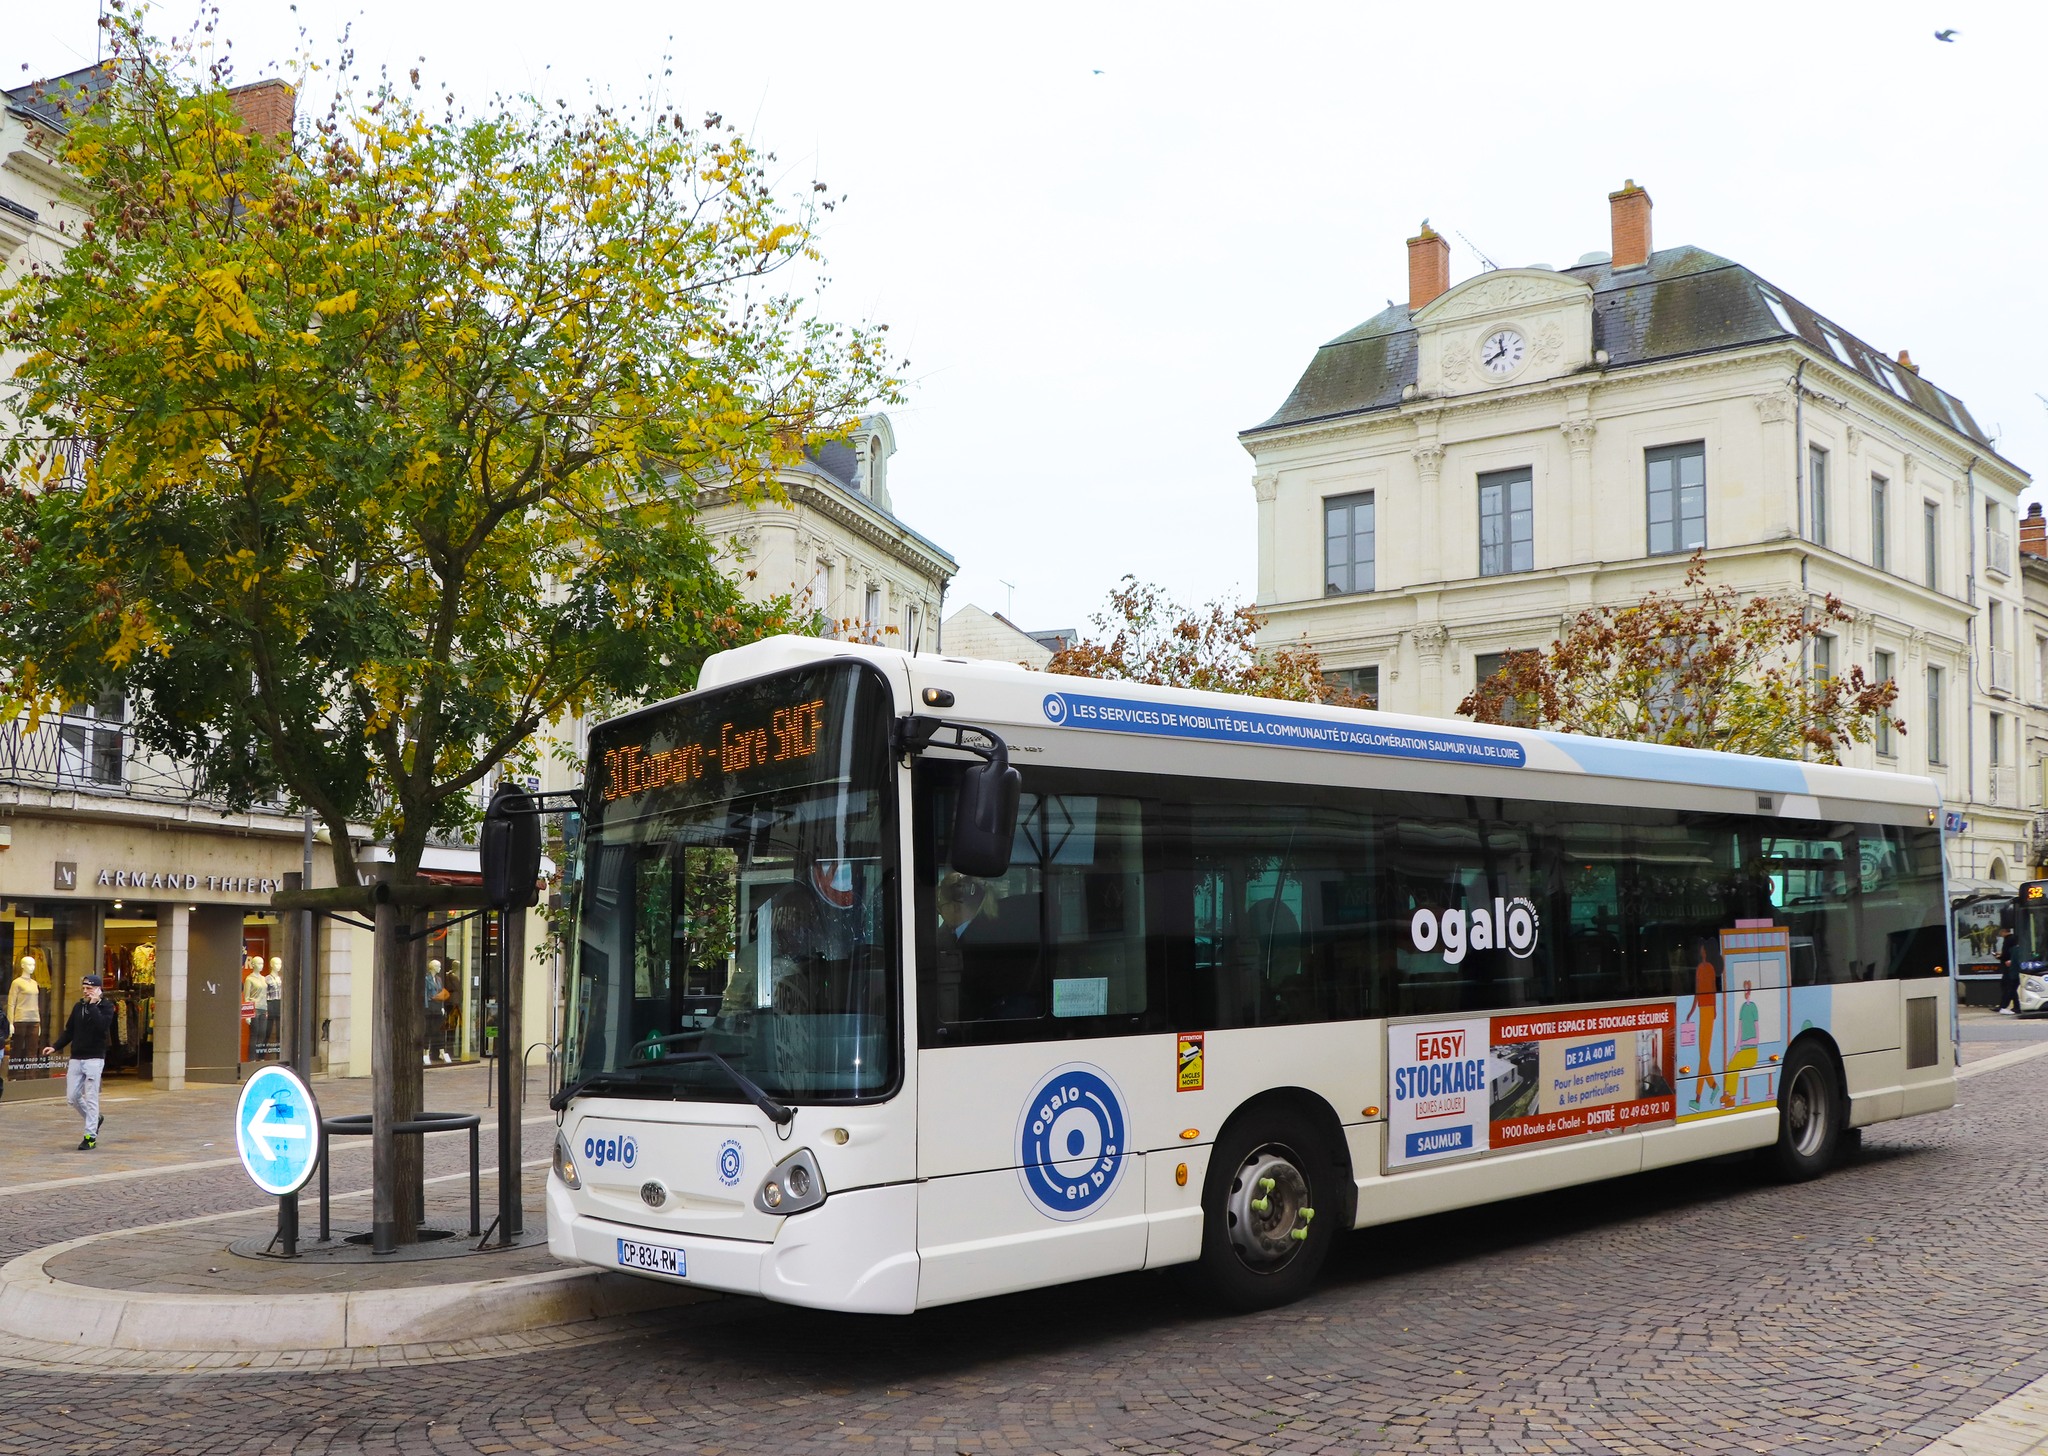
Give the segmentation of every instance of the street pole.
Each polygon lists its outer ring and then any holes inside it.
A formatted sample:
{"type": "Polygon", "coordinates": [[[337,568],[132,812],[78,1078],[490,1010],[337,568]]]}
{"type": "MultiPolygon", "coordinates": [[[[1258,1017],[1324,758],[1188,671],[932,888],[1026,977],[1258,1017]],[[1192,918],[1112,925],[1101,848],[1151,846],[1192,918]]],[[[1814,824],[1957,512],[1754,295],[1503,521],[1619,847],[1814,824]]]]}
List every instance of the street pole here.
{"type": "MultiPolygon", "coordinates": [[[[307,907],[296,912],[299,926],[297,983],[300,989],[296,1014],[292,1067],[301,1079],[310,1082],[318,1032],[318,947],[317,924],[313,911],[307,907]]],[[[314,876],[315,832],[314,815],[309,811],[304,815],[301,887],[311,888],[314,876]]]]}
{"type": "MultiPolygon", "coordinates": [[[[302,1080],[307,1076],[302,1040],[295,1027],[303,1023],[303,1004],[307,998],[307,980],[304,967],[308,956],[305,914],[288,912],[281,919],[286,963],[294,971],[286,987],[293,999],[291,1023],[295,1026],[290,1038],[290,1063],[302,1080]]],[[[299,1205],[298,1192],[280,1195],[277,1237],[284,1258],[298,1258],[299,1205]]],[[[283,875],[283,887],[288,892],[304,888],[304,878],[300,873],[288,872],[283,875]]]]}
{"type": "Polygon", "coordinates": [[[500,911],[500,956],[498,1049],[499,1155],[499,1211],[501,1243],[523,1232],[523,1206],[521,1177],[523,1092],[524,1084],[521,1039],[525,911],[517,906],[500,911]]]}

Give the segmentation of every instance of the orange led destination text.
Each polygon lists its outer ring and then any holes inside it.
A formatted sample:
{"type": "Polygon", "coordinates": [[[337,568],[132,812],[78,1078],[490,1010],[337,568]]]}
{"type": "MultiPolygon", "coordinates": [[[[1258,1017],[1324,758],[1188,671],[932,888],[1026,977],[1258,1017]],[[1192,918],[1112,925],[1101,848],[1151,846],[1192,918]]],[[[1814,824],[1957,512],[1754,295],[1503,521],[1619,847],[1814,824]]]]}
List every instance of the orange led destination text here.
{"type": "Polygon", "coordinates": [[[823,723],[824,699],[774,709],[767,727],[743,727],[730,722],[721,723],[717,742],[690,743],[654,753],[637,744],[605,750],[603,798],[606,802],[667,787],[692,784],[714,771],[733,776],[772,763],[785,763],[809,757],[817,752],[823,723]]]}

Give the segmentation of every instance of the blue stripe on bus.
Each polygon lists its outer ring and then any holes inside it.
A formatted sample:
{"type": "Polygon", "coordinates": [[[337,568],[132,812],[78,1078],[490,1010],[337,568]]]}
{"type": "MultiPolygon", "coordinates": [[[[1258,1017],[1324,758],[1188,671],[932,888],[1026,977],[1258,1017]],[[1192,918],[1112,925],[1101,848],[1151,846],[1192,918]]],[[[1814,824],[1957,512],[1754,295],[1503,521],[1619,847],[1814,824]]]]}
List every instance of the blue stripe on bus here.
{"type": "Polygon", "coordinates": [[[1167,737],[1215,740],[1270,746],[1310,748],[1345,753],[1458,762],[1476,765],[1516,768],[1525,766],[1524,746],[1513,740],[1385,725],[1367,718],[1345,721],[1067,693],[1049,693],[1041,703],[1046,720],[1056,726],[1167,737]]]}

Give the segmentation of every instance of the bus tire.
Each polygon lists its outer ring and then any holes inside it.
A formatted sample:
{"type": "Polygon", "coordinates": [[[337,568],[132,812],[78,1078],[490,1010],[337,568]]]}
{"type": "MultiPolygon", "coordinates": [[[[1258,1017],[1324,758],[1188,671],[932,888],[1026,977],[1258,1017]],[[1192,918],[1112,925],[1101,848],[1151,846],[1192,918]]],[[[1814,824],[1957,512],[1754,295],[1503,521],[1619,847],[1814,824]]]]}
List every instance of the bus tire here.
{"type": "Polygon", "coordinates": [[[1809,1180],[1827,1171],[1835,1162],[1846,1130],[1846,1118],[1833,1059],[1817,1042],[1807,1041],[1795,1046],[1783,1065],[1779,1094],[1780,1126],[1777,1142],[1767,1153],[1767,1166],[1779,1180],[1789,1182],[1809,1180]]]}
{"type": "Polygon", "coordinates": [[[1230,1124],[1214,1149],[1204,1186],[1202,1254],[1196,1270],[1199,1283],[1213,1301],[1238,1312],[1272,1308],[1298,1300],[1312,1285],[1338,1232],[1343,1203],[1335,1161],[1308,1120],[1276,1106],[1254,1109],[1230,1124]]]}

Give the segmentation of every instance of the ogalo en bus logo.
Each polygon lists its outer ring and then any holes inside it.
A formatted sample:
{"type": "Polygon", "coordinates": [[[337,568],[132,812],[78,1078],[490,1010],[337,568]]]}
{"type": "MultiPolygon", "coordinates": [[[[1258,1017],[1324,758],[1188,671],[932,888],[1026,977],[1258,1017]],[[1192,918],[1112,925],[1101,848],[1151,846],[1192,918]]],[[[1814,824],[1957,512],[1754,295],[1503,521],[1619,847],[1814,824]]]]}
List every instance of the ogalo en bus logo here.
{"type": "Polygon", "coordinates": [[[1447,965],[1460,964],[1470,950],[1505,950],[1518,959],[1526,959],[1534,952],[1540,933],[1540,918],[1532,899],[1494,897],[1490,909],[1484,902],[1468,910],[1462,907],[1437,911],[1427,906],[1414,910],[1410,928],[1411,943],[1418,952],[1429,953],[1441,948],[1442,958],[1447,965]]]}
{"type": "Polygon", "coordinates": [[[1074,1063],[1056,1069],[1040,1081],[1022,1112],[1017,1129],[1020,1175],[1029,1198],[1048,1216],[1063,1221],[1084,1218],[1111,1196],[1125,1167],[1128,1144],[1127,1120],[1121,1095],[1106,1071],[1088,1064],[1074,1063]]]}

